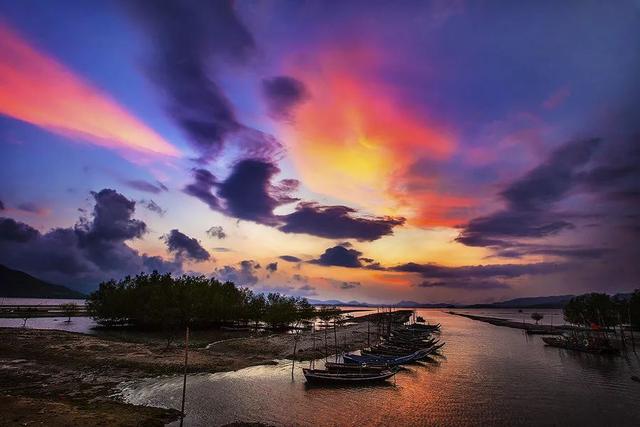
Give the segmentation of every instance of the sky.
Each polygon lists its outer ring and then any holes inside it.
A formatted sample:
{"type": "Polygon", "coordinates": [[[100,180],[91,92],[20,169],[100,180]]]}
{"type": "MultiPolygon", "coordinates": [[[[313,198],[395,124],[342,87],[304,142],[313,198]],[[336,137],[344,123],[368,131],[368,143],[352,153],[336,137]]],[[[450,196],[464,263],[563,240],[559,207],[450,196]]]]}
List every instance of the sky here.
{"type": "Polygon", "coordinates": [[[264,292],[275,291],[312,299],[390,303],[401,301],[465,303],[488,302],[526,296],[629,291],[640,287],[640,1],[345,1],[160,1],[0,0],[0,263],[84,292],[96,289],[101,281],[152,271],[206,275],[264,292]]]}

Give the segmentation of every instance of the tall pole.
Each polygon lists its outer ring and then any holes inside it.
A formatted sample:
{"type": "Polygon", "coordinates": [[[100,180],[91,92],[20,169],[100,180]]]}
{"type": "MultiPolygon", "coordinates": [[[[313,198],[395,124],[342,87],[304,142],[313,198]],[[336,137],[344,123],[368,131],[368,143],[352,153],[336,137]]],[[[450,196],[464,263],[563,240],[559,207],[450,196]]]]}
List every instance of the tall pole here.
{"type": "Polygon", "coordinates": [[[184,365],[184,370],[183,385],[182,396],[181,411],[180,426],[182,427],[184,419],[185,414],[184,410],[185,406],[186,388],[187,377],[188,359],[188,354],[189,332],[189,328],[187,325],[186,329],[185,340],[184,365]]]}

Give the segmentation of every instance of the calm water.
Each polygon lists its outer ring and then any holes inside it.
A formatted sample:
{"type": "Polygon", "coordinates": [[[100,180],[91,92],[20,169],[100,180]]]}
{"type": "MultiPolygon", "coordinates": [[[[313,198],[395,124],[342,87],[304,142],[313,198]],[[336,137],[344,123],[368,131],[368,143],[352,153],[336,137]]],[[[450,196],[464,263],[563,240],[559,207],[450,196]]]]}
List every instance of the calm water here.
{"type": "MultiPolygon", "coordinates": [[[[36,329],[50,329],[89,334],[95,334],[93,328],[97,324],[89,317],[72,317],[71,322],[67,322],[67,317],[35,317],[27,320],[26,327],[36,329]]],[[[59,305],[67,303],[74,303],[80,305],[85,305],[85,299],[47,299],[25,298],[0,298],[0,305],[59,305]]],[[[18,318],[0,318],[0,327],[22,327],[25,320],[18,318]]]]}
{"type": "MultiPolygon", "coordinates": [[[[229,373],[189,376],[185,425],[217,425],[238,421],[260,421],[276,425],[325,426],[400,425],[640,425],[640,384],[630,380],[630,375],[640,375],[640,360],[634,355],[618,358],[605,358],[545,347],[539,337],[528,337],[520,330],[505,328],[446,314],[439,310],[420,310],[418,314],[443,325],[442,339],[447,342],[443,352],[446,357],[437,364],[415,365],[397,375],[395,384],[362,388],[334,388],[308,387],[298,368],[292,381],[288,361],[277,366],[255,367],[229,373]]],[[[180,408],[182,378],[176,377],[149,380],[127,386],[122,393],[132,403],[180,408]]],[[[522,315],[513,309],[512,316],[522,315]]]]}

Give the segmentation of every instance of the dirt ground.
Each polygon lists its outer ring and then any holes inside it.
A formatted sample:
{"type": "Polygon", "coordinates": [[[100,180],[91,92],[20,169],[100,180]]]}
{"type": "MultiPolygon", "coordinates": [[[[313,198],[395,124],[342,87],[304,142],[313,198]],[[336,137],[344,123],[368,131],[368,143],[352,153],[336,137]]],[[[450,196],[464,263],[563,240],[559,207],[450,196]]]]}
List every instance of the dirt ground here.
{"type": "MultiPolygon", "coordinates": [[[[109,425],[130,426],[163,425],[179,417],[179,412],[175,410],[129,405],[114,396],[121,382],[159,375],[181,373],[184,368],[183,340],[177,340],[168,347],[164,338],[142,334],[107,333],[99,336],[48,330],[39,330],[24,328],[0,328],[0,425],[84,425],[109,425]]],[[[273,363],[274,359],[292,358],[295,341],[297,360],[319,358],[336,352],[336,341],[338,351],[358,349],[377,342],[377,326],[359,318],[354,324],[312,332],[308,331],[272,334],[267,333],[210,331],[195,331],[189,347],[189,372],[216,372],[237,370],[248,366],[273,363]]]]}

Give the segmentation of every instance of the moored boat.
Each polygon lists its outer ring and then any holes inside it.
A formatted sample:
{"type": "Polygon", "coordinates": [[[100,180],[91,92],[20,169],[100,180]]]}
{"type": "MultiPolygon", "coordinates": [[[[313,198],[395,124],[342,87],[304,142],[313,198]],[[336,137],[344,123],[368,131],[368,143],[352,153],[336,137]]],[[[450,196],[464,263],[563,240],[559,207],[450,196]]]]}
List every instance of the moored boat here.
{"type": "Polygon", "coordinates": [[[350,384],[354,385],[371,383],[382,382],[394,376],[396,372],[389,370],[384,370],[377,372],[345,372],[337,373],[327,370],[303,368],[303,373],[308,383],[315,383],[350,384]]]}
{"type": "Polygon", "coordinates": [[[618,349],[611,346],[608,340],[603,339],[587,338],[582,339],[563,337],[542,337],[542,339],[546,345],[561,348],[577,351],[595,354],[607,354],[614,355],[619,353],[618,349]]]}

